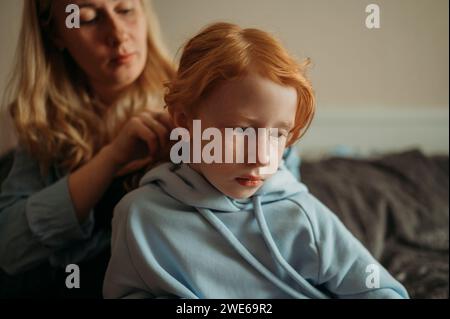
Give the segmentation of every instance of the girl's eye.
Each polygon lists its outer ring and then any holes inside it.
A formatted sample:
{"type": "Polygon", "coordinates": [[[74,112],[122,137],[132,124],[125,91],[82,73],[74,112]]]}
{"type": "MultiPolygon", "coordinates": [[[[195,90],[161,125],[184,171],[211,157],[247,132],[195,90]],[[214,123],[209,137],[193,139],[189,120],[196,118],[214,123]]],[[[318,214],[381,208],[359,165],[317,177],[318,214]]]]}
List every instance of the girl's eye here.
{"type": "Polygon", "coordinates": [[[270,132],[270,136],[276,138],[286,138],[288,135],[288,133],[283,130],[277,129],[271,129],[270,132]]]}
{"type": "Polygon", "coordinates": [[[233,130],[237,133],[245,133],[247,129],[251,128],[249,127],[234,127],[233,130]]]}

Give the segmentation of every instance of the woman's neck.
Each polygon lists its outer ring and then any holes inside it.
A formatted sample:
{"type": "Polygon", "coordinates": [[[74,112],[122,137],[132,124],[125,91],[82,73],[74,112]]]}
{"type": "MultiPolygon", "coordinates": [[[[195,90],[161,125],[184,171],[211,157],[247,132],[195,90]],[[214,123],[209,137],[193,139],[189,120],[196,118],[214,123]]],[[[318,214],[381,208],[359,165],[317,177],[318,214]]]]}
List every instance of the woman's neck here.
{"type": "Polygon", "coordinates": [[[101,103],[107,106],[110,106],[115,104],[123,93],[125,89],[123,88],[116,88],[98,83],[91,83],[91,85],[93,92],[98,99],[99,99],[101,103]]]}

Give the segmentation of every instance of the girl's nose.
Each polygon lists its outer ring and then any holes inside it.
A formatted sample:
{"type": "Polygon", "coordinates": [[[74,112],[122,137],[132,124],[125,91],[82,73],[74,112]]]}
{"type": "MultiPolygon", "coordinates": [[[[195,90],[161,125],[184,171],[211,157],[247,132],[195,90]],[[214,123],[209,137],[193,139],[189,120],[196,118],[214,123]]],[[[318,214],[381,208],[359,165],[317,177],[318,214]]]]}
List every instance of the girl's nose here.
{"type": "Polygon", "coordinates": [[[270,161],[270,142],[268,136],[265,134],[260,134],[260,132],[259,131],[257,136],[256,143],[256,147],[254,151],[257,154],[254,154],[254,158],[256,162],[250,163],[247,161],[250,165],[258,166],[259,167],[268,165],[270,161]]]}
{"type": "Polygon", "coordinates": [[[267,142],[265,143],[257,143],[263,145],[258,145],[257,149],[256,164],[259,166],[267,166],[270,162],[270,144],[269,146],[267,142]]]}

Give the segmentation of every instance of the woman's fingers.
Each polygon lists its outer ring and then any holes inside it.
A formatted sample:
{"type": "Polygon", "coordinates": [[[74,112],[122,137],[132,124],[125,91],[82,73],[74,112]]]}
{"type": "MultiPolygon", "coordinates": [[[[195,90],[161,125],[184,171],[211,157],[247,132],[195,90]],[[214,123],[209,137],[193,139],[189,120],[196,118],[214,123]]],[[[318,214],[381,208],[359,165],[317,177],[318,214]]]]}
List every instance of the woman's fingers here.
{"type": "Polygon", "coordinates": [[[155,119],[157,120],[165,126],[169,131],[169,132],[175,127],[171,117],[169,113],[166,111],[164,112],[160,112],[155,114],[155,119]]]}
{"type": "Polygon", "coordinates": [[[140,119],[135,127],[135,132],[138,138],[145,142],[148,148],[149,154],[153,155],[157,153],[158,149],[162,146],[158,145],[160,144],[158,136],[156,135],[152,129],[151,129],[145,124],[140,119]]]}
{"type": "Polygon", "coordinates": [[[153,130],[156,134],[159,140],[159,143],[160,147],[164,147],[164,145],[168,143],[169,136],[169,132],[166,126],[161,123],[157,120],[154,119],[151,115],[147,113],[144,113],[140,115],[142,119],[146,126],[153,130]]]}
{"type": "Polygon", "coordinates": [[[147,157],[147,158],[136,160],[133,161],[128,164],[119,170],[116,174],[116,176],[123,176],[140,169],[141,168],[149,164],[150,164],[153,159],[152,157],[147,157]]]}
{"type": "Polygon", "coordinates": [[[119,159],[117,161],[121,168],[117,174],[119,176],[124,175],[139,169],[148,164],[158,156],[161,155],[169,144],[169,132],[172,127],[170,117],[166,114],[149,111],[145,111],[137,115],[130,119],[123,131],[116,137],[114,144],[116,154],[119,159]]]}

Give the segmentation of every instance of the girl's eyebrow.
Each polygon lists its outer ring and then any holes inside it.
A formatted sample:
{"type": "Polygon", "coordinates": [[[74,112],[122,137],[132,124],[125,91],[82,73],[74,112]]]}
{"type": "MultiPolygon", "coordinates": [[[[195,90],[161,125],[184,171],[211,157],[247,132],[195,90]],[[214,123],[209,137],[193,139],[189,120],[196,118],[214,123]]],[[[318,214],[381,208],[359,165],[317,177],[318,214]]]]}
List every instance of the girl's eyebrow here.
{"type": "MultiPolygon", "coordinates": [[[[248,116],[243,114],[237,114],[238,120],[247,122],[252,126],[261,127],[265,126],[260,126],[258,125],[262,123],[259,123],[257,118],[248,116]]],[[[294,124],[290,121],[280,121],[275,124],[274,127],[288,130],[292,129],[293,125],[294,124]]]]}
{"type": "Polygon", "coordinates": [[[293,127],[293,123],[289,121],[281,121],[283,122],[279,122],[274,126],[276,127],[289,130],[293,127]]]}

